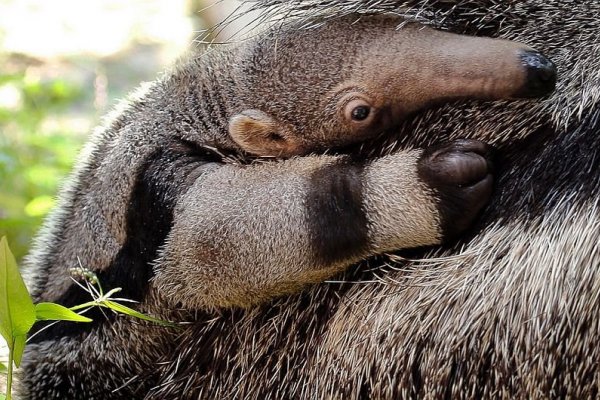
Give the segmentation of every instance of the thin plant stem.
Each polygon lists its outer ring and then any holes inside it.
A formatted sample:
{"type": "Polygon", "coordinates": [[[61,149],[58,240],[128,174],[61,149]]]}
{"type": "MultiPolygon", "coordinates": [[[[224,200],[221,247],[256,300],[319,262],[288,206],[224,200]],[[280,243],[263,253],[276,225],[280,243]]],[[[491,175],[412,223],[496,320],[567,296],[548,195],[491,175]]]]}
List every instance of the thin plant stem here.
{"type": "Polygon", "coordinates": [[[95,307],[93,306],[98,306],[100,305],[99,302],[95,301],[88,302],[75,306],[71,307],[70,310],[75,311],[77,311],[81,309],[95,307]]]}
{"type": "Polygon", "coordinates": [[[8,363],[7,370],[7,387],[6,400],[11,400],[12,396],[11,394],[12,388],[13,366],[13,353],[12,348],[14,348],[14,339],[13,341],[13,345],[11,349],[9,349],[8,363]]]}

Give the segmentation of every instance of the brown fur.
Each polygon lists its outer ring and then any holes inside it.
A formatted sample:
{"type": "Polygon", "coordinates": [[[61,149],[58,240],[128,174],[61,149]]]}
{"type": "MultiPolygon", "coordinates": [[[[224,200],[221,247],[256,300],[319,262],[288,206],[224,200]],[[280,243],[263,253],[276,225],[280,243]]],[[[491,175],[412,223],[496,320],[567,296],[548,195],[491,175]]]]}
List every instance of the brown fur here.
{"type": "Polygon", "coordinates": [[[242,89],[237,109],[229,122],[229,131],[233,139],[243,149],[256,155],[288,157],[355,143],[372,138],[396,126],[415,112],[443,101],[464,98],[497,99],[530,96],[530,76],[522,55],[531,49],[521,43],[464,36],[434,30],[418,24],[404,22],[401,29],[385,29],[403,22],[396,17],[353,17],[331,20],[316,28],[275,30],[266,34],[275,36],[271,46],[256,46],[251,42],[243,49],[256,64],[253,68],[264,71],[264,75],[245,71],[247,63],[236,61],[243,66],[231,73],[242,89]],[[359,121],[351,120],[351,110],[358,105],[371,109],[367,119],[359,121]],[[293,93],[293,98],[287,99],[287,93],[293,93]]]}

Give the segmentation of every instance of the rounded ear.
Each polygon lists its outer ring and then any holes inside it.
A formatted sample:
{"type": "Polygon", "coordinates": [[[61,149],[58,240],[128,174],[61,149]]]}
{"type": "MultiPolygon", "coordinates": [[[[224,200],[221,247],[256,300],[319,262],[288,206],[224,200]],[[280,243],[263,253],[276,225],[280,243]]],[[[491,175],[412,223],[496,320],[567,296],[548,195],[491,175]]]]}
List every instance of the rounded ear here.
{"type": "Polygon", "coordinates": [[[272,156],[287,157],[295,155],[300,155],[301,150],[300,141],[287,133],[283,133],[273,118],[264,112],[257,110],[246,110],[233,116],[229,121],[229,133],[233,140],[245,151],[251,154],[261,156],[272,156]]]}

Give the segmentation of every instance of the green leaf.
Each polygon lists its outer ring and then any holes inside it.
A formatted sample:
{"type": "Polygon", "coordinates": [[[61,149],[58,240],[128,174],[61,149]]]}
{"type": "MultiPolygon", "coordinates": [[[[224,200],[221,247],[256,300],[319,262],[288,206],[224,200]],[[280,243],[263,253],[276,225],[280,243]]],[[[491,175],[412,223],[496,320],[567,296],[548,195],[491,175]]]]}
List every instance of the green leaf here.
{"type": "Polygon", "coordinates": [[[20,366],[21,361],[26,342],[27,337],[24,333],[24,335],[15,336],[14,338],[13,347],[12,346],[14,364],[18,367],[20,366]]]}
{"type": "Polygon", "coordinates": [[[0,362],[0,374],[7,374],[8,370],[7,366],[4,363],[0,362]]]}
{"type": "Polygon", "coordinates": [[[0,394],[0,400],[6,400],[6,396],[4,394],[0,394]]]}
{"type": "Polygon", "coordinates": [[[0,241],[0,333],[4,338],[8,344],[10,351],[14,352],[15,364],[19,364],[16,360],[20,361],[22,353],[21,340],[24,347],[25,337],[35,321],[35,311],[33,303],[17,267],[16,261],[8,246],[7,240],[4,236],[0,241]]]}
{"type": "Polygon", "coordinates": [[[67,321],[80,322],[92,322],[92,319],[86,317],[76,313],[69,309],[58,304],[52,303],[43,302],[35,305],[36,318],[38,321],[49,320],[67,321]]]}
{"type": "Polygon", "coordinates": [[[106,307],[111,309],[116,312],[140,319],[158,324],[163,326],[172,327],[178,327],[176,324],[156,318],[146,315],[128,307],[118,303],[108,300],[104,300],[101,304],[106,307]]]}

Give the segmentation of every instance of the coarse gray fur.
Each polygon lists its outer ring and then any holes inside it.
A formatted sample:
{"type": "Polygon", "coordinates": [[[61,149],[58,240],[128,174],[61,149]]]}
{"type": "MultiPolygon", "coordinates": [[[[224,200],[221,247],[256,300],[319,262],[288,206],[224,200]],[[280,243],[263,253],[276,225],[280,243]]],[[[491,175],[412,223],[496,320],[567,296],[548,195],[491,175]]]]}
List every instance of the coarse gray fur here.
{"type": "MultiPolygon", "coordinates": [[[[195,311],[212,315],[218,308],[251,307],[324,280],[367,256],[401,248],[436,244],[466,228],[488,200],[492,187],[488,149],[482,142],[463,140],[425,150],[409,149],[374,159],[354,159],[348,155],[314,155],[270,162],[240,163],[244,150],[258,152],[284,149],[286,157],[357,141],[394,127],[399,119],[441,97],[503,97],[539,94],[539,70],[527,61],[544,59],[522,44],[452,35],[412,25],[397,31],[399,17],[343,18],[309,30],[269,30],[254,39],[191,58],[135,97],[94,135],[41,239],[27,263],[30,289],[36,301],[53,301],[70,307],[88,301],[91,296],[70,278],[69,270],[80,265],[96,273],[105,290],[121,287],[121,297],[139,301],[141,310],[188,325],[196,320],[195,311]],[[358,121],[346,118],[356,103],[373,106],[369,118],[358,121]],[[320,63],[313,62],[314,53],[328,56],[320,63]],[[319,37],[312,50],[301,50],[319,37]],[[491,55],[499,57],[500,64],[490,63],[491,55]],[[479,73],[472,68],[489,67],[479,73]]],[[[152,378],[137,379],[152,371],[156,362],[173,350],[179,331],[142,325],[131,319],[116,320],[93,309],[93,323],[86,325],[58,323],[41,327],[31,336],[23,363],[20,391],[22,398],[128,398],[145,396],[159,382],[152,378]]]]}
{"type": "MultiPolygon", "coordinates": [[[[24,370],[29,391],[58,384],[72,388],[62,398],[87,392],[87,398],[441,398],[542,398],[555,397],[594,398],[598,394],[600,347],[599,260],[600,219],[598,210],[600,126],[600,22],[600,4],[552,0],[508,1],[417,1],[399,11],[459,32],[496,36],[527,43],[551,56],[562,72],[556,94],[542,103],[468,103],[458,108],[442,107],[406,123],[395,138],[361,150],[366,153],[387,155],[380,160],[402,159],[397,168],[414,167],[415,151],[391,152],[396,148],[422,148],[462,136],[493,142],[499,150],[500,177],[491,205],[469,238],[450,249],[382,257],[361,263],[334,282],[320,284],[297,295],[280,298],[259,307],[190,313],[182,311],[179,317],[196,319],[186,330],[175,332],[118,318],[90,332],[53,332],[64,340],[38,342],[27,351],[24,370]],[[33,373],[41,365],[43,373],[33,373]]],[[[95,177],[67,191],[56,219],[76,230],[94,228],[94,237],[81,236],[76,248],[60,249],[73,259],[51,261],[63,269],[76,263],[82,248],[86,249],[84,265],[96,270],[109,263],[120,250],[129,232],[104,226],[107,220],[123,220],[133,177],[123,172],[124,164],[134,171],[139,150],[152,145],[144,132],[127,131],[137,107],[144,107],[156,87],[113,120],[113,127],[126,129],[127,141],[108,132],[107,141],[92,143],[76,174],[95,177]],[[110,184],[113,190],[106,198],[83,197],[82,204],[72,204],[80,192],[105,193],[99,186],[110,184]],[[96,157],[111,148],[124,149],[120,159],[96,157]],[[74,208],[87,217],[68,218],[74,208]]],[[[401,4],[391,1],[295,2],[276,2],[285,16],[298,6],[306,6],[300,16],[320,12],[363,9],[398,10],[401,4]]],[[[39,244],[31,262],[53,256],[59,231],[56,224],[39,244]]],[[[33,289],[43,287],[48,276],[53,280],[51,293],[64,291],[71,281],[48,270],[45,276],[31,279],[33,289]]],[[[150,290],[144,297],[143,310],[178,318],[160,309],[164,301],[159,292],[150,290]]],[[[120,283],[111,276],[100,276],[110,285],[120,283]]],[[[44,292],[36,291],[37,299],[44,299],[44,292]]],[[[191,197],[191,204],[203,200],[191,197]]]]}

